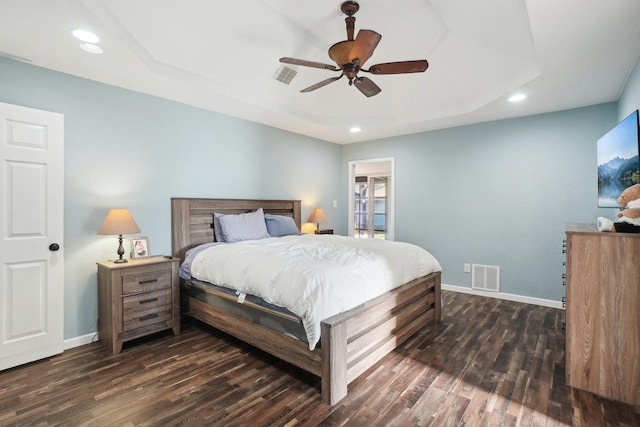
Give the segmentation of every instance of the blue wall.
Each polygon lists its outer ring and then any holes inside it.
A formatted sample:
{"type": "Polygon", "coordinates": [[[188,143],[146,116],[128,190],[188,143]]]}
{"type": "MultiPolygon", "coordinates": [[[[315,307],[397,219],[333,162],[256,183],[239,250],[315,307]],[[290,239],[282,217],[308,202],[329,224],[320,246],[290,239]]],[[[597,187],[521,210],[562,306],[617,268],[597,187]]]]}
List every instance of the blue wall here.
{"type": "Polygon", "coordinates": [[[597,209],[596,194],[596,140],[640,104],[640,70],[636,67],[619,102],[554,113],[513,119],[342,146],[48,70],[0,57],[0,101],[65,114],[65,339],[95,332],[97,316],[96,261],[114,257],[117,242],[114,238],[95,234],[110,207],[129,207],[156,254],[170,253],[170,197],[294,198],[303,200],[303,219],[314,206],[324,207],[330,222],[325,227],[347,232],[347,165],[349,161],[385,157],[396,158],[396,239],[417,243],[433,252],[444,266],[443,283],[470,287],[470,275],[463,272],[463,263],[500,265],[502,292],[559,301],[565,292],[561,285],[562,259],[561,247],[566,222],[595,222],[597,216],[616,217],[613,209],[597,209]],[[338,200],[338,209],[332,209],[332,200],[338,200]]]}
{"type": "Polygon", "coordinates": [[[616,123],[616,104],[611,103],[591,107],[514,119],[497,121],[345,146],[343,150],[343,174],[349,161],[369,158],[396,157],[396,239],[415,243],[432,251],[443,266],[443,284],[470,287],[471,275],[462,271],[465,262],[501,266],[501,292],[558,301],[565,295],[561,279],[563,257],[561,250],[565,224],[573,222],[595,222],[598,215],[614,218],[614,209],[597,209],[596,140],[616,123]]]}

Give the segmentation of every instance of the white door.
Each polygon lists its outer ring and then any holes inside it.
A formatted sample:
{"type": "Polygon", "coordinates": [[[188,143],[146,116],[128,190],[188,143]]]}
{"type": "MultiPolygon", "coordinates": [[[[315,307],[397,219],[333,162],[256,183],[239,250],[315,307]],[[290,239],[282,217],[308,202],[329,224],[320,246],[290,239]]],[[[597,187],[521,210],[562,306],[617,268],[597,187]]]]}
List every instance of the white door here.
{"type": "Polygon", "coordinates": [[[63,352],[63,292],[64,257],[63,242],[63,169],[64,117],[60,114],[0,103],[0,370],[26,363],[63,352]]]}

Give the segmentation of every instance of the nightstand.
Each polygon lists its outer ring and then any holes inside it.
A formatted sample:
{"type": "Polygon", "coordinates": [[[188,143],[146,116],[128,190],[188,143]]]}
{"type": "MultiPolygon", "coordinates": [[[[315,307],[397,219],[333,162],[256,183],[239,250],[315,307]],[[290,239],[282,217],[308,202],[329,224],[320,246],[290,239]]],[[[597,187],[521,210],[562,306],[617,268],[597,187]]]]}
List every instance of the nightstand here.
{"type": "Polygon", "coordinates": [[[131,259],[126,263],[115,263],[111,261],[102,261],[97,263],[98,269],[99,337],[104,346],[113,354],[120,353],[124,342],[167,329],[172,329],[174,334],[180,334],[179,301],[179,284],[178,277],[179,259],[160,256],[140,259],[131,259]]]}
{"type": "Polygon", "coordinates": [[[334,230],[332,229],[325,229],[323,230],[317,230],[316,229],[315,234],[334,234],[334,230]]]}

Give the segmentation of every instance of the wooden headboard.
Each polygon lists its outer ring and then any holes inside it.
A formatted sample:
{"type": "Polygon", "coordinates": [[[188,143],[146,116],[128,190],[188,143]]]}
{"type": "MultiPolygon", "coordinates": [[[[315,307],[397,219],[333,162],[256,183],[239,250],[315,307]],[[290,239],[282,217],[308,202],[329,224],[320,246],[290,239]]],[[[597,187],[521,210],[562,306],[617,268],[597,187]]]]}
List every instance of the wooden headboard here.
{"type": "Polygon", "coordinates": [[[198,245],[214,241],[213,224],[213,213],[232,214],[251,212],[261,208],[267,213],[292,217],[300,230],[301,224],[301,200],[263,200],[241,199],[215,199],[193,198],[171,198],[172,224],[172,255],[183,260],[187,250],[198,245]]]}

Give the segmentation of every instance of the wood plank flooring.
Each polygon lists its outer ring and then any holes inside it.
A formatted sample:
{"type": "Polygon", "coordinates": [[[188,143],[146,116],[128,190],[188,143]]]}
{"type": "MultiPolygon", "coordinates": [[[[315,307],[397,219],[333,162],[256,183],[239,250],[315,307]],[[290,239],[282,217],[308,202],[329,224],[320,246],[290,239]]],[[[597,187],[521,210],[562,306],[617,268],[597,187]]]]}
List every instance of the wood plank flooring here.
{"type": "Polygon", "coordinates": [[[316,378],[226,335],[196,322],[184,324],[184,333],[178,336],[165,333],[126,344],[121,354],[111,355],[97,343],[72,349],[52,358],[0,372],[0,425],[5,426],[307,426],[574,426],[640,426],[640,409],[603,399],[586,392],[571,390],[564,384],[564,312],[560,310],[444,291],[444,317],[439,330],[433,333],[419,332],[352,383],[347,397],[333,408],[321,402],[316,378]]]}

